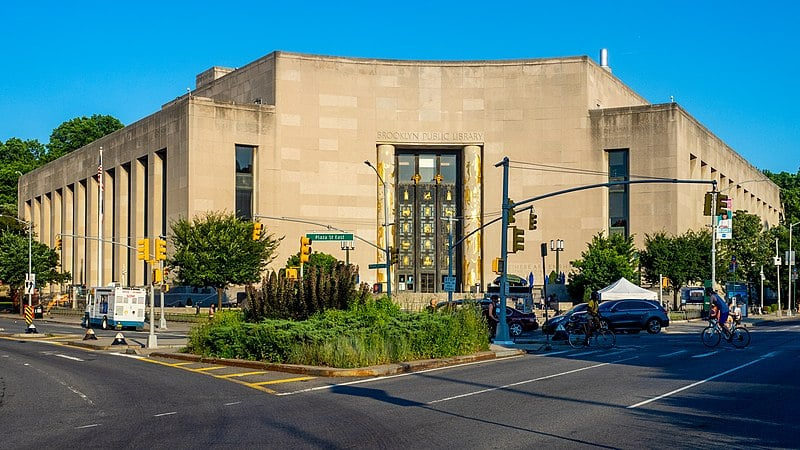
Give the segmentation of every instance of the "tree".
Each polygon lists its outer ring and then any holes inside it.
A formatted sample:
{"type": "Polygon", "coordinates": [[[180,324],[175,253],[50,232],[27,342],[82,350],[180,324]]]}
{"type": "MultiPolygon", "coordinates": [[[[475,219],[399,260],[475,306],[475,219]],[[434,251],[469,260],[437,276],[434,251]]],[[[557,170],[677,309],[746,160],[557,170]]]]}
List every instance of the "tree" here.
{"type": "Polygon", "coordinates": [[[764,171],[764,174],[780,187],[780,197],[784,210],[784,218],[783,222],[788,225],[800,221],[800,168],[796,174],[792,174],[787,172],[773,173],[769,171],[764,171]]]}
{"type": "Polygon", "coordinates": [[[671,281],[674,304],[677,308],[678,294],[682,287],[704,280],[710,272],[710,232],[704,230],[699,232],[690,230],[679,236],[669,236],[662,232],[645,236],[645,249],[640,254],[641,265],[644,270],[644,278],[652,284],[657,284],[660,280],[660,276],[665,276],[671,281]]]}
{"type": "MultiPolygon", "coordinates": [[[[331,273],[336,265],[339,261],[336,257],[322,252],[313,252],[309,257],[309,262],[304,264],[305,267],[317,267],[326,273],[331,273]]],[[[299,251],[298,253],[288,258],[286,263],[286,267],[298,267],[300,264],[299,251]]]]}
{"type": "Polygon", "coordinates": [[[591,291],[600,289],[621,278],[634,279],[636,272],[636,253],[633,236],[625,237],[618,234],[613,234],[606,238],[602,231],[593,237],[587,248],[581,255],[582,259],[570,262],[574,269],[569,275],[569,282],[568,291],[573,299],[586,299],[591,291]]]}
{"type": "Polygon", "coordinates": [[[0,141],[0,214],[8,214],[15,215],[17,210],[17,184],[20,173],[25,173],[38,167],[38,158],[45,152],[45,147],[36,140],[23,141],[17,138],[10,138],[4,143],[0,141]]]}
{"type": "Polygon", "coordinates": [[[218,306],[222,307],[222,295],[229,284],[247,284],[259,281],[261,274],[274,257],[274,252],[283,238],[276,238],[271,234],[263,233],[258,241],[252,239],[253,223],[241,220],[232,214],[217,212],[209,212],[191,220],[181,219],[171,224],[172,235],[171,240],[174,250],[173,257],[168,259],[167,265],[173,269],[178,283],[198,287],[211,286],[216,289],[218,297],[218,306]]]}
{"type": "MultiPolygon", "coordinates": [[[[29,239],[27,235],[27,231],[18,227],[13,229],[0,224],[0,248],[0,279],[13,290],[22,290],[28,271],[28,251],[29,239]]],[[[32,273],[36,274],[36,283],[41,286],[50,283],[57,283],[65,281],[71,278],[71,274],[59,272],[59,256],[57,252],[43,244],[36,241],[34,236],[31,245],[31,267],[32,273]]]]}
{"type": "Polygon", "coordinates": [[[46,159],[50,161],[54,160],[88,144],[125,126],[117,119],[108,115],[99,115],[95,114],[90,117],[81,117],[72,119],[63,123],[53,130],[50,136],[50,141],[47,147],[48,151],[46,159]]]}

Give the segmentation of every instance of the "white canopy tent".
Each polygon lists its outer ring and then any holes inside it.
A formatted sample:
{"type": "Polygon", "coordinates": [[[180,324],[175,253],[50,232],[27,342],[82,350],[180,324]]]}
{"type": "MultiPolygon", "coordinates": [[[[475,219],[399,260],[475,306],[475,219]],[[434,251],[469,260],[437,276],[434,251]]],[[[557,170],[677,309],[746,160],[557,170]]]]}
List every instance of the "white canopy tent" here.
{"type": "Polygon", "coordinates": [[[637,286],[625,278],[624,277],[598,291],[599,292],[601,301],[607,300],[626,299],[637,299],[658,300],[658,296],[657,293],[637,286]]]}

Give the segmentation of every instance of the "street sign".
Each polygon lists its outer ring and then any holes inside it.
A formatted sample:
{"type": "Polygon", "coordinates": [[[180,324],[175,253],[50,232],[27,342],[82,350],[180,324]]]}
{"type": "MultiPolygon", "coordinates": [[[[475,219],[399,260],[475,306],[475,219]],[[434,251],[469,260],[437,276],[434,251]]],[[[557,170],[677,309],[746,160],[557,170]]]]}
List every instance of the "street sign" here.
{"type": "Polygon", "coordinates": [[[305,236],[313,241],[353,241],[354,237],[352,233],[307,233],[305,236]]]}
{"type": "Polygon", "coordinates": [[[446,276],[444,279],[444,290],[447,292],[455,292],[456,282],[456,278],[452,276],[446,276]]]}
{"type": "Polygon", "coordinates": [[[31,295],[34,293],[35,283],[31,281],[27,280],[29,281],[25,281],[25,294],[27,295],[31,295]]]}
{"type": "Polygon", "coordinates": [[[384,263],[378,263],[374,264],[369,264],[368,268],[371,269],[381,269],[386,268],[386,264],[384,263]]]}

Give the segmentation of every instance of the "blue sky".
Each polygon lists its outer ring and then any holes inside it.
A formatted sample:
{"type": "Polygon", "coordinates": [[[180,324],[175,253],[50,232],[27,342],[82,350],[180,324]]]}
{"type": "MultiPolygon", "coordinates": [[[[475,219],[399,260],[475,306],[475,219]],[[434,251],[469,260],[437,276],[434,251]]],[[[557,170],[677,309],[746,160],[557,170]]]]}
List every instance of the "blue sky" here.
{"type": "Polygon", "coordinates": [[[16,137],[47,142],[53,129],[69,118],[107,113],[128,124],[159,110],[161,105],[193,88],[196,75],[213,65],[240,67],[275,50],[342,56],[431,60],[515,59],[587,55],[598,61],[600,48],[607,48],[613,73],[652,103],[668,102],[671,96],[687,111],[759,169],[796,173],[800,168],[800,127],[797,110],[800,104],[798,24],[800,1],[689,1],[653,2],[633,1],[509,2],[441,1],[369,2],[363,1],[229,2],[146,0],[134,2],[5,2],[0,8],[0,58],[0,140],[16,137]]]}

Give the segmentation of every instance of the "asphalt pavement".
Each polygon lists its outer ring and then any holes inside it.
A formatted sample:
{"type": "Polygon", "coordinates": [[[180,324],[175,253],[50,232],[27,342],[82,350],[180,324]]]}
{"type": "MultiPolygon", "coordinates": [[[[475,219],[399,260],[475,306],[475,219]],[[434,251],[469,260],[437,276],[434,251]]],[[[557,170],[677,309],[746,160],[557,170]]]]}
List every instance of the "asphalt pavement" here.
{"type": "MultiPolygon", "coordinates": [[[[527,353],[542,353],[567,346],[567,342],[550,340],[539,330],[525,333],[513,339],[512,343],[503,345],[491,343],[489,351],[457,357],[416,361],[352,369],[341,369],[326,367],[276,364],[252,361],[205,357],[183,352],[188,343],[188,335],[191,329],[197,323],[173,321],[167,321],[166,330],[155,330],[155,346],[148,347],[149,338],[143,337],[140,331],[134,338],[131,333],[119,331],[111,336],[105,331],[102,336],[87,329],[82,339],[67,340],[64,344],[96,350],[122,352],[132,354],[157,356],[175,359],[241,367],[272,370],[318,376],[381,376],[413,372],[469,362],[516,356],[527,353]]],[[[0,330],[0,335],[11,336],[22,339],[33,339],[40,338],[42,333],[34,334],[22,332],[25,322],[17,315],[0,315],[0,330]]],[[[80,325],[81,315],[55,315],[35,320],[34,323],[49,323],[75,325],[80,325]]],[[[751,327],[763,322],[792,318],[797,316],[779,316],[770,314],[747,317],[742,320],[743,324],[751,327]]],[[[704,323],[703,319],[673,320],[672,325],[683,323],[704,323]]],[[[666,328],[662,332],[669,334],[670,328],[666,328]]]]}

